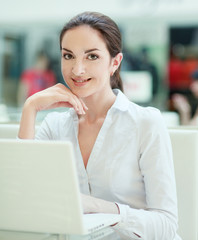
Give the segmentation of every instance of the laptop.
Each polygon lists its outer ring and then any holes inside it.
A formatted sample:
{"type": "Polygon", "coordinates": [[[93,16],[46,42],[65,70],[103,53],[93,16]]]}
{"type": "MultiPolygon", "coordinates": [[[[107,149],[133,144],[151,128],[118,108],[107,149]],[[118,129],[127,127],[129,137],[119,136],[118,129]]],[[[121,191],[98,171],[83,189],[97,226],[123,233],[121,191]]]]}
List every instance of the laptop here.
{"type": "Polygon", "coordinates": [[[22,231],[46,233],[71,234],[83,235],[88,234],[114,224],[120,221],[120,215],[116,214],[83,214],[80,191],[75,163],[73,148],[71,142],[61,141],[42,141],[32,140],[0,139],[0,229],[5,230],[22,231]]]}

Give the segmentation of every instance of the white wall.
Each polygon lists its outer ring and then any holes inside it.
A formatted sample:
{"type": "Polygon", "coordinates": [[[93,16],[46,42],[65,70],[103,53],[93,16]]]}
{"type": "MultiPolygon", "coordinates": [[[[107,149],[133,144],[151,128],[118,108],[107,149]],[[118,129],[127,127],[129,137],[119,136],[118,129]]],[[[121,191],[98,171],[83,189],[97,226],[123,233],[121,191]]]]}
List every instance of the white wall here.
{"type": "Polygon", "coordinates": [[[168,20],[178,18],[183,19],[181,18],[189,17],[192,19],[197,20],[198,2],[197,0],[107,0],[96,0],[98,1],[90,0],[23,0],[0,0],[0,24],[22,22],[20,23],[37,22],[61,22],[66,19],[80,12],[88,10],[95,11],[99,11],[112,16],[120,18],[125,17],[153,17],[164,18],[164,17],[168,20]]]}

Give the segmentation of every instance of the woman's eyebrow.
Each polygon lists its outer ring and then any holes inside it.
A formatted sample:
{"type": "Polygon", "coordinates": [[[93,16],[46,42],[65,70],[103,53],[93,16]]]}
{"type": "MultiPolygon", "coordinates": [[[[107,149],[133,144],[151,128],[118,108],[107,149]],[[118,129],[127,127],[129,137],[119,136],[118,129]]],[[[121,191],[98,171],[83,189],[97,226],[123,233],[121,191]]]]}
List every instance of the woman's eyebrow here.
{"type": "MultiPolygon", "coordinates": [[[[96,48],[91,48],[93,49],[89,49],[84,52],[87,53],[94,51],[100,51],[100,50],[96,48]]],[[[61,49],[64,50],[68,52],[73,53],[71,50],[64,48],[61,49]]]]}
{"type": "Polygon", "coordinates": [[[68,52],[73,53],[71,50],[64,48],[61,49],[64,50],[68,52]]]}
{"type": "Polygon", "coordinates": [[[101,51],[99,49],[95,48],[87,50],[84,52],[87,53],[94,51],[101,51]]]}

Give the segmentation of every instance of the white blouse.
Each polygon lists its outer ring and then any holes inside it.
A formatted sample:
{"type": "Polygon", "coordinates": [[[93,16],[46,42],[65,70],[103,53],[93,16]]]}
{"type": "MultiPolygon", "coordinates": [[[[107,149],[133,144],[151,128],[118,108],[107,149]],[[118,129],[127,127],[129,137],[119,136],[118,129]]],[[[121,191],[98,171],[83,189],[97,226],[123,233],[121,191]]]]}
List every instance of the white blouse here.
{"type": "Polygon", "coordinates": [[[174,171],[171,145],[169,135],[163,119],[158,109],[150,107],[142,107],[129,101],[123,93],[117,89],[113,91],[117,95],[116,100],[108,112],[106,118],[98,135],[85,169],[78,141],[78,117],[76,113],[73,109],[63,113],[54,112],[47,115],[36,135],[36,139],[49,140],[68,140],[73,143],[75,154],[81,192],[92,196],[110,201],[115,202],[119,205],[122,221],[113,228],[128,239],[169,240],[181,239],[176,233],[177,227],[177,203],[174,171]],[[133,233],[139,234],[140,238],[133,233]]]}

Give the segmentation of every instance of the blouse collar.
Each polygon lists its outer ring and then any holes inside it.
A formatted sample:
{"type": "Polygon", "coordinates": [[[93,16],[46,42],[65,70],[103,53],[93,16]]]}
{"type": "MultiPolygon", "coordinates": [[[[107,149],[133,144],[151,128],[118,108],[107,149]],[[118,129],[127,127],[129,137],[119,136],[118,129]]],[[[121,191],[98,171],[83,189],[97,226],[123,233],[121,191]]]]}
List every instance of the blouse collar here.
{"type": "MultiPolygon", "coordinates": [[[[115,101],[109,110],[113,109],[117,109],[124,112],[125,111],[128,109],[129,103],[130,101],[129,100],[124,94],[121,90],[117,89],[113,89],[114,94],[116,95],[116,99],[115,101]]],[[[72,108],[69,108],[71,109],[69,110],[72,117],[73,116],[75,120],[79,119],[77,117],[76,111],[72,108]]]]}

